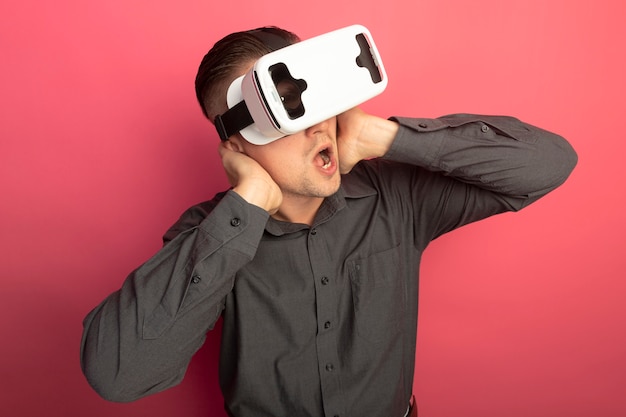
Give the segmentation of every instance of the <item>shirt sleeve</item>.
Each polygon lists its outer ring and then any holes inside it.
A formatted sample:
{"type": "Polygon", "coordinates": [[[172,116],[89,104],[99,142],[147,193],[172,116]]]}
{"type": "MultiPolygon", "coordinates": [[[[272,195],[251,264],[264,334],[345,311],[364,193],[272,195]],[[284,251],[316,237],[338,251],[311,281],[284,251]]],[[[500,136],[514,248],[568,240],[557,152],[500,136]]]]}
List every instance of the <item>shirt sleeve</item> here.
{"type": "Polygon", "coordinates": [[[166,244],[154,256],[128,276],[121,289],[112,294],[85,317],[81,351],[81,366],[90,384],[104,398],[113,401],[131,401],[178,384],[182,379],[191,357],[203,344],[207,331],[214,326],[222,311],[225,297],[233,289],[235,272],[253,258],[269,216],[267,212],[246,202],[234,192],[230,191],[208,213],[199,206],[187,211],[164,237],[166,244]]]}
{"type": "Polygon", "coordinates": [[[400,124],[399,132],[384,159],[409,164],[421,168],[424,174],[418,176],[414,201],[421,239],[425,242],[462,225],[505,211],[517,211],[540,198],[556,188],[566,180],[577,163],[577,154],[566,140],[558,135],[507,116],[491,116],[464,114],[456,114],[433,119],[391,118],[400,124]]]}

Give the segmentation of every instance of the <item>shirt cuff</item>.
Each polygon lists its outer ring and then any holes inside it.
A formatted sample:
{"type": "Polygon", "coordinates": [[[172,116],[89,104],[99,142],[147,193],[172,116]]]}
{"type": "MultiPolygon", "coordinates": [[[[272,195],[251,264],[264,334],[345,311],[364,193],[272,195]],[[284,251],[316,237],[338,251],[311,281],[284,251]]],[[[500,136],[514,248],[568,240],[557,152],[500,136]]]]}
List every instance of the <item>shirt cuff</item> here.
{"type": "Polygon", "coordinates": [[[224,197],[211,213],[199,226],[200,230],[207,235],[214,241],[219,241],[222,245],[227,245],[236,237],[235,249],[251,257],[255,255],[261,237],[265,229],[269,215],[267,211],[246,201],[234,191],[229,190],[224,197]]]}
{"type": "Polygon", "coordinates": [[[426,168],[431,167],[438,158],[444,142],[441,135],[436,133],[449,126],[440,120],[436,119],[391,117],[390,120],[399,123],[400,127],[396,136],[389,150],[383,157],[385,159],[421,166],[426,168]]]}

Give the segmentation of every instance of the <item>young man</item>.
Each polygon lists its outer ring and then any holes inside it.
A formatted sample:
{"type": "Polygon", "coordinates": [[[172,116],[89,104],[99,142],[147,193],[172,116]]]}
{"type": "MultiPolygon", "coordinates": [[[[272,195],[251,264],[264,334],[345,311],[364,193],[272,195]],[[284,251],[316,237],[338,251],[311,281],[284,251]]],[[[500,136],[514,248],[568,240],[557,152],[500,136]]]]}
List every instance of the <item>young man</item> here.
{"type": "MultiPolygon", "coordinates": [[[[263,146],[251,144],[237,133],[220,145],[220,156],[233,188],[188,210],[165,235],[163,248],[128,277],[121,288],[86,316],[81,355],[82,369],[95,390],[110,401],[130,401],[180,383],[191,358],[219,317],[223,317],[220,381],[228,414],[235,417],[284,416],[401,417],[417,411],[408,408],[412,393],[418,302],[418,273],[421,255],[431,240],[456,228],[501,212],[520,210],[563,183],[577,162],[576,154],[563,138],[509,117],[453,115],[436,119],[380,118],[355,109],[263,146]]],[[[274,27],[232,34],[217,43],[202,61],[195,84],[203,111],[210,121],[227,110],[225,95],[229,84],[264,54],[297,41],[295,35],[274,27]]]]}

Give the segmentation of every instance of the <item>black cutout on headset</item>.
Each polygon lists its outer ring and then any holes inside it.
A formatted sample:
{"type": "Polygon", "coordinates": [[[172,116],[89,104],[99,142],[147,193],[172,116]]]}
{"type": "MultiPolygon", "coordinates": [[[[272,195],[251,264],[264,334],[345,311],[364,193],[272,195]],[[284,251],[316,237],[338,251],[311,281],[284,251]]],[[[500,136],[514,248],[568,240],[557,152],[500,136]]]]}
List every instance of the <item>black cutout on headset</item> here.
{"type": "Polygon", "coordinates": [[[308,86],[305,80],[293,78],[287,67],[284,63],[276,63],[268,68],[269,72],[281,101],[290,119],[295,119],[304,115],[305,111],[301,96],[308,86]]]}
{"type": "Polygon", "coordinates": [[[363,33],[361,33],[355,36],[361,50],[360,55],[356,57],[356,62],[359,67],[365,67],[369,72],[374,83],[378,83],[382,81],[382,77],[376,61],[371,51],[369,43],[367,39],[363,33]]]}

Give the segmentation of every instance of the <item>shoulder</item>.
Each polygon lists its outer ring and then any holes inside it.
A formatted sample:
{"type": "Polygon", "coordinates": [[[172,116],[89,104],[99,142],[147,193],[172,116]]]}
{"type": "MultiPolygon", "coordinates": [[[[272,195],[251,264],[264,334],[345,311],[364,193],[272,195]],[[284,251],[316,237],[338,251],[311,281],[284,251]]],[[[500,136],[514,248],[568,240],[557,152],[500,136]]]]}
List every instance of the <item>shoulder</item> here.
{"type": "Polygon", "coordinates": [[[381,158],[377,158],[369,160],[365,160],[358,163],[349,173],[342,176],[342,187],[348,197],[352,196],[356,197],[361,196],[391,192],[405,191],[411,188],[416,178],[422,175],[428,175],[428,173],[418,167],[408,164],[381,158]]]}

